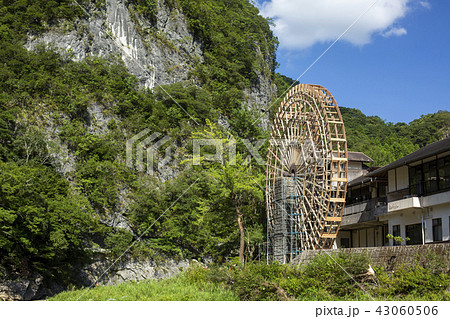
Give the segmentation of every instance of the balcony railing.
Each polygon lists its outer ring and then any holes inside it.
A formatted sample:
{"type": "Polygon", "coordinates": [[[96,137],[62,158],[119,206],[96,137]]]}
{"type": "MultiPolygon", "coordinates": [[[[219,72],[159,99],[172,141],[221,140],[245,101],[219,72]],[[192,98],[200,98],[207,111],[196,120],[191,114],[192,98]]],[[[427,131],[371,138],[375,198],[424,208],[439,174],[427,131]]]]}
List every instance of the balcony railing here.
{"type": "Polygon", "coordinates": [[[378,197],[380,198],[375,198],[362,202],[354,204],[348,205],[346,205],[344,212],[344,216],[358,213],[365,212],[373,211],[374,213],[377,212],[377,216],[379,214],[383,214],[386,209],[387,198],[385,197],[378,197]]]}
{"type": "Polygon", "coordinates": [[[344,226],[351,225],[359,223],[376,221],[378,216],[382,215],[387,213],[386,197],[381,198],[376,198],[363,202],[351,205],[347,205],[345,208],[342,223],[341,225],[344,226]]]}

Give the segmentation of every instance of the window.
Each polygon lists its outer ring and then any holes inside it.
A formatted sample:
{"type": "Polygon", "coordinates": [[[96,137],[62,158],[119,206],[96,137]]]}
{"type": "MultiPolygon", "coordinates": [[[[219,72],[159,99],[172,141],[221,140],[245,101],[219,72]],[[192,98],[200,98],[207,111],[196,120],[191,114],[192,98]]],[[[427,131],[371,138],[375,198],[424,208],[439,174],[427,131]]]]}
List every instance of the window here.
{"type": "MultiPolygon", "coordinates": [[[[393,225],[392,228],[392,235],[395,237],[400,237],[400,225],[393,225]]],[[[400,242],[394,240],[393,243],[394,246],[396,246],[400,245],[400,242]]]]}
{"type": "Polygon", "coordinates": [[[432,161],[424,164],[423,173],[424,171],[425,193],[430,193],[434,192],[438,190],[437,176],[436,161],[432,161]]]}
{"type": "Polygon", "coordinates": [[[409,172],[410,182],[410,194],[413,195],[419,195],[423,194],[422,183],[422,165],[417,165],[419,166],[411,167],[409,172]]]}
{"type": "Polygon", "coordinates": [[[418,224],[406,225],[405,229],[406,231],[406,237],[407,237],[411,238],[406,243],[407,245],[411,245],[422,244],[422,224],[420,223],[418,224]]]}
{"type": "Polygon", "coordinates": [[[378,195],[377,193],[378,197],[386,197],[387,191],[387,185],[385,184],[378,184],[379,186],[377,189],[378,195]]]}
{"type": "Polygon", "coordinates": [[[440,190],[449,189],[450,189],[450,156],[447,156],[449,157],[439,159],[437,162],[438,169],[439,185],[438,185],[440,190]]]}
{"type": "Polygon", "coordinates": [[[424,164],[418,165],[410,168],[409,172],[410,184],[410,195],[422,195],[444,190],[450,189],[450,156],[446,156],[446,157],[431,161],[424,164]]]}
{"type": "Polygon", "coordinates": [[[442,241],[442,220],[441,218],[437,218],[432,220],[433,242],[434,241],[442,241]]]}
{"type": "Polygon", "coordinates": [[[342,245],[339,245],[343,248],[350,248],[350,242],[349,238],[341,238],[341,242],[340,244],[342,245]]]}
{"type": "Polygon", "coordinates": [[[357,187],[349,189],[348,188],[347,195],[347,202],[348,204],[352,204],[367,201],[371,199],[371,194],[369,186],[365,186],[361,187],[357,187]]]}
{"type": "Polygon", "coordinates": [[[387,237],[388,233],[389,235],[388,228],[388,224],[384,224],[386,225],[383,225],[383,236],[384,240],[383,244],[384,246],[388,246],[389,244],[389,239],[387,237]]]}

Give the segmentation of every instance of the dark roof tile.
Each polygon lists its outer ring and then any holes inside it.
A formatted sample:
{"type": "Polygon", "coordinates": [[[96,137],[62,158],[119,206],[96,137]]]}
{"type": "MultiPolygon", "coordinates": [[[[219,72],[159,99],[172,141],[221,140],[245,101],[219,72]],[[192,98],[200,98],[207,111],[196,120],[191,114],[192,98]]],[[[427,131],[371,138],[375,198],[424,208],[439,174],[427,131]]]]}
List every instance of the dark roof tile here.
{"type": "Polygon", "coordinates": [[[430,144],[404,157],[387,165],[376,170],[366,175],[368,176],[374,176],[388,171],[399,167],[405,165],[445,152],[450,150],[450,138],[447,138],[430,144]]]}

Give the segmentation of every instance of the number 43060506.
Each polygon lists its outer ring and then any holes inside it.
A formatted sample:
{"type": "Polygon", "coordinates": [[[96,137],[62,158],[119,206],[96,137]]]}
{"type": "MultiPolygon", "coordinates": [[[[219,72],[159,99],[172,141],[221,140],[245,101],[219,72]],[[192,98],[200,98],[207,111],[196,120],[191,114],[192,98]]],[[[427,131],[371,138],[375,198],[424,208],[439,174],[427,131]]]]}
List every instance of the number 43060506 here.
{"type": "Polygon", "coordinates": [[[436,306],[431,306],[433,307],[427,306],[378,306],[376,310],[376,312],[380,315],[410,315],[408,316],[415,315],[437,315],[438,313],[438,307],[436,306]]]}

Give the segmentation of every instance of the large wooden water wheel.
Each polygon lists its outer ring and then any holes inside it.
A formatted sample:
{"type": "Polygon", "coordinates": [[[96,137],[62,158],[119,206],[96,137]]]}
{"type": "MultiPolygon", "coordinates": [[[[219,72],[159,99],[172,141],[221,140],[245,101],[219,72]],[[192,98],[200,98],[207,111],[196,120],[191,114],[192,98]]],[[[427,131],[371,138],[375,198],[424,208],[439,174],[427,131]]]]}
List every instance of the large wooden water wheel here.
{"type": "Polygon", "coordinates": [[[285,97],[274,119],[266,167],[266,195],[269,248],[269,255],[275,260],[285,263],[290,261],[303,250],[332,248],[339,229],[345,204],[348,164],[346,135],[340,110],[334,98],[326,88],[318,85],[301,84],[292,88],[285,97]]]}

